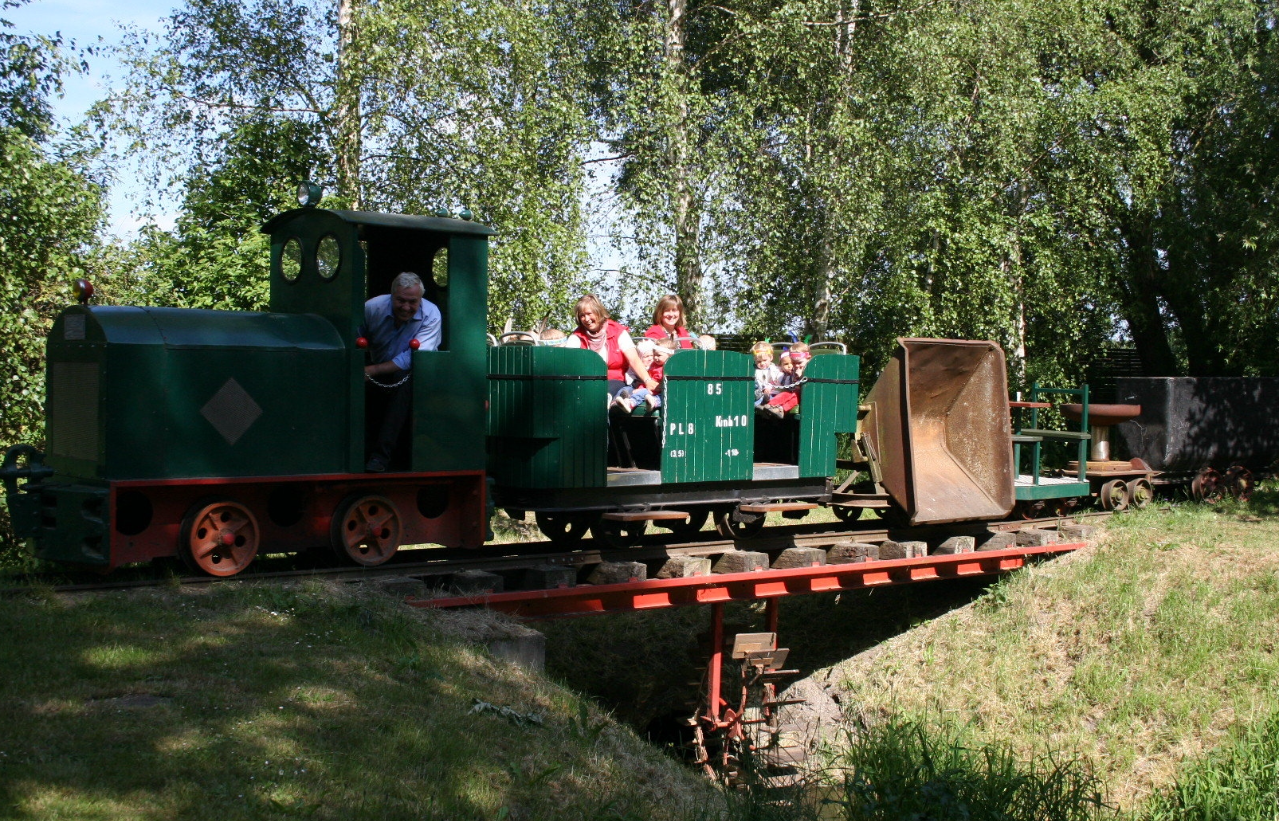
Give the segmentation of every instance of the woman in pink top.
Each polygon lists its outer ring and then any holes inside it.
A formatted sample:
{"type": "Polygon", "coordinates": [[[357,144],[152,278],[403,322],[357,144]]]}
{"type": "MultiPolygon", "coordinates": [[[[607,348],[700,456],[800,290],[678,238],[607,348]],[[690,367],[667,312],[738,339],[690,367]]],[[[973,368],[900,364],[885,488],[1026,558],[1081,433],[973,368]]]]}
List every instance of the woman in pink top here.
{"type": "Polygon", "coordinates": [[[653,325],[645,331],[644,336],[655,339],[674,339],[680,348],[689,349],[693,348],[693,340],[685,326],[685,316],[683,304],[678,296],[673,294],[662,297],[658,302],[653,315],[653,325]]]}

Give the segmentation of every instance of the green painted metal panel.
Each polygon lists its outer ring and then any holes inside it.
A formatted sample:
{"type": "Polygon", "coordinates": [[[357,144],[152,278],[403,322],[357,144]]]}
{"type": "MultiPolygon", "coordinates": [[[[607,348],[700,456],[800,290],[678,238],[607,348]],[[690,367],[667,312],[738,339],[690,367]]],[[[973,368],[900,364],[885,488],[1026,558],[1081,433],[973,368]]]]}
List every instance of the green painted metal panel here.
{"type": "Polygon", "coordinates": [[[346,353],[333,327],[320,317],[152,308],[71,308],[62,313],[49,338],[48,353],[50,384],[48,425],[53,446],[49,464],[65,476],[107,479],[166,478],[327,473],[341,470],[348,402],[342,372],[346,353]]]}
{"type": "Polygon", "coordinates": [[[752,357],[733,351],[680,351],[668,360],[664,371],[666,380],[662,424],[661,475],[664,483],[719,481],[749,481],[753,476],[754,409],[754,365],[752,357]]]}
{"type": "Polygon", "coordinates": [[[589,488],[605,486],[608,432],[606,372],[602,357],[591,351],[553,347],[505,346],[489,348],[489,471],[500,484],[520,488],[589,488]]]}
{"type": "Polygon", "coordinates": [[[1061,483],[1030,485],[1019,484],[1015,486],[1015,499],[1020,500],[1032,500],[1064,498],[1090,495],[1090,486],[1088,482],[1070,482],[1068,483],[1061,483]]]}
{"type": "Polygon", "coordinates": [[[487,372],[487,240],[485,236],[460,235],[449,237],[447,288],[442,290],[440,309],[448,319],[440,351],[418,351],[413,354],[413,435],[412,468],[416,471],[483,470],[486,464],[485,431],[485,403],[488,398],[487,372]]]}
{"type": "Polygon", "coordinates": [[[348,351],[342,364],[345,386],[343,404],[346,429],[330,448],[335,450],[337,440],[343,443],[343,470],[362,471],[364,463],[364,353],[356,349],[354,343],[363,315],[362,307],[366,298],[367,260],[359,239],[358,225],[343,218],[342,213],[313,208],[300,208],[277,215],[262,228],[263,232],[271,234],[270,311],[280,314],[315,313],[331,322],[348,351]],[[327,237],[333,237],[340,252],[337,266],[329,277],[321,276],[317,262],[320,243],[327,237]],[[293,241],[300,246],[301,269],[295,279],[286,278],[281,262],[286,246],[293,241]]]}
{"type": "Polygon", "coordinates": [[[362,306],[365,300],[366,265],[356,226],[341,218],[338,213],[319,209],[296,209],[274,217],[263,230],[271,232],[270,311],[281,314],[315,313],[329,320],[345,341],[351,342],[362,319],[362,306]],[[329,277],[322,276],[316,261],[321,241],[328,236],[335,237],[340,254],[335,272],[329,277]],[[284,276],[281,260],[286,245],[292,239],[300,244],[301,267],[298,276],[291,280],[284,276]]]}
{"type": "Polygon", "coordinates": [[[856,431],[859,396],[859,357],[850,355],[824,354],[811,359],[805,370],[806,383],[803,387],[800,408],[799,471],[801,476],[812,477],[834,476],[835,472],[838,444],[837,433],[852,433],[856,431]]]}

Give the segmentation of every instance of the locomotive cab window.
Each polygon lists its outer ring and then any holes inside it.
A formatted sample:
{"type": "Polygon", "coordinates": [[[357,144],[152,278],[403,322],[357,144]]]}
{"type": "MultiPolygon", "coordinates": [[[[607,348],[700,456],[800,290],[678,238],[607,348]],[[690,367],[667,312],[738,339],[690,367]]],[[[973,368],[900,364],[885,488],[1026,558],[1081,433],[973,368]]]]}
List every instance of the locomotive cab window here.
{"type": "Polygon", "coordinates": [[[295,282],[300,277],[302,266],[302,250],[300,241],[295,237],[289,239],[283,247],[280,259],[280,271],[282,278],[288,282],[295,282]]]}
{"type": "Polygon", "coordinates": [[[330,280],[336,276],[340,269],[342,258],[340,243],[335,235],[329,234],[322,238],[318,244],[316,252],[316,267],[321,279],[330,280]]]}
{"type": "Polygon", "coordinates": [[[367,244],[367,270],[365,300],[391,293],[393,280],[402,272],[413,272],[421,279],[424,289],[422,300],[434,306],[440,312],[441,330],[438,350],[447,350],[451,347],[449,334],[448,261],[447,236],[432,232],[414,231],[378,226],[366,226],[363,239],[367,244]]]}

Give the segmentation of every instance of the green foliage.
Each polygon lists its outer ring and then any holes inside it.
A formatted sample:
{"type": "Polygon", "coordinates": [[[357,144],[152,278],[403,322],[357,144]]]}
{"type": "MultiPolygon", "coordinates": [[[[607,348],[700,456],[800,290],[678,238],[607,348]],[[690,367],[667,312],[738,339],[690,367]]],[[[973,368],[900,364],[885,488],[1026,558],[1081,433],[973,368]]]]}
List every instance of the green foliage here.
{"type": "Polygon", "coordinates": [[[0,226],[0,341],[7,352],[0,365],[0,443],[39,443],[43,433],[42,399],[44,378],[43,340],[58,305],[68,302],[71,282],[83,274],[85,257],[102,217],[101,189],[84,176],[78,156],[58,156],[58,149],[40,145],[50,129],[48,95],[60,89],[61,72],[68,64],[59,38],[17,37],[6,31],[7,21],[0,24],[0,122],[0,226]]]}
{"type": "Polygon", "coordinates": [[[1279,716],[1272,716],[1250,727],[1216,753],[1187,767],[1172,786],[1155,794],[1140,817],[1149,821],[1209,821],[1228,818],[1234,821],[1271,821],[1279,808],[1279,722],[1279,716]]]}
{"type": "Polygon", "coordinates": [[[361,108],[356,185],[325,204],[410,213],[430,213],[440,206],[471,207],[477,219],[499,228],[491,254],[491,316],[498,325],[509,316],[522,328],[556,312],[566,322],[570,295],[578,291],[584,258],[581,157],[590,136],[581,95],[583,80],[570,4],[491,3],[473,7],[428,0],[353,5],[349,45],[340,50],[339,19],[332,4],[297,0],[190,0],[172,14],[166,35],[155,43],[136,32],[124,50],[132,68],[126,89],[100,117],[101,126],[133,135],[153,180],[182,183],[186,196],[174,243],[148,241],[140,247],[146,269],[166,272],[154,288],[158,298],[180,304],[221,307],[238,294],[247,305],[260,305],[260,287],[249,257],[260,245],[246,235],[251,223],[275,211],[303,176],[336,191],[343,115],[338,94],[349,85],[357,89],[361,108]]]}
{"type": "MultiPolygon", "coordinates": [[[[63,38],[57,32],[53,36],[37,35],[18,35],[5,29],[13,28],[9,21],[0,19],[0,128],[13,128],[32,139],[41,140],[49,136],[52,124],[51,97],[62,92],[62,75],[75,65],[66,50],[63,38]]],[[[1,0],[0,12],[23,5],[29,0],[1,0]]]]}
{"type": "Polygon", "coordinates": [[[938,821],[1037,821],[1044,818],[1065,821],[1113,817],[1113,813],[1102,802],[1097,779],[1079,762],[1041,758],[1022,764],[1010,751],[993,744],[969,748],[955,733],[906,719],[890,718],[880,725],[856,731],[837,764],[843,778],[830,801],[840,806],[842,819],[900,821],[911,819],[938,821]]]}
{"type": "Polygon", "coordinates": [[[147,304],[210,309],[265,310],[269,301],[269,238],[258,229],[271,216],[296,205],[291,201],[296,182],[306,178],[317,159],[315,127],[309,123],[255,114],[236,121],[207,165],[192,165],[185,182],[185,197],[182,212],[172,233],[151,228],[143,232],[134,250],[147,271],[138,280],[145,284],[147,304]]]}
{"type": "Polygon", "coordinates": [[[582,161],[591,133],[586,116],[577,4],[557,0],[535,4],[496,2],[469,7],[439,0],[395,0],[361,7],[356,50],[366,92],[377,103],[366,110],[364,175],[374,183],[371,205],[425,214],[441,205],[472,208],[477,220],[497,227],[490,258],[490,321],[498,328],[510,317],[516,328],[528,328],[547,316],[561,326],[567,323],[572,301],[584,284],[585,243],[582,204],[585,176],[582,161]]]}

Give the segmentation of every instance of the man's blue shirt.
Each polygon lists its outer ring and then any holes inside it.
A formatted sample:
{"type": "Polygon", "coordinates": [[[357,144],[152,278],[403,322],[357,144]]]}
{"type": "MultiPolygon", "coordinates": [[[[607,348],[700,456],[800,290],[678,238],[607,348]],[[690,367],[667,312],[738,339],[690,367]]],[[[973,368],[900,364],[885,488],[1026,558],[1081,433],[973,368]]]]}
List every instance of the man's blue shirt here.
{"type": "Polygon", "coordinates": [[[423,298],[417,311],[412,319],[397,327],[392,310],[392,295],[384,294],[368,300],[364,308],[364,321],[358,333],[368,340],[373,362],[377,363],[391,361],[401,370],[409,370],[411,361],[410,341],[414,338],[419,339],[419,350],[438,350],[441,340],[441,313],[434,304],[423,298]]]}

